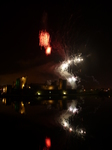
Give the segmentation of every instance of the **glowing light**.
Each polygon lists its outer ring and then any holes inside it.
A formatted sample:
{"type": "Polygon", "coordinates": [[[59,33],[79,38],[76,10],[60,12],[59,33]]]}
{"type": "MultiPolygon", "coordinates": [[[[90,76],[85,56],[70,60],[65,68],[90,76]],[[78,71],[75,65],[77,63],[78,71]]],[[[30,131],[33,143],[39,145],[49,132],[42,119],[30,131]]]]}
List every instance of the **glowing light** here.
{"type": "Polygon", "coordinates": [[[72,128],[70,128],[69,130],[71,133],[72,129],[72,128]]]}
{"type": "Polygon", "coordinates": [[[6,104],[6,97],[4,103],[6,104]]]}
{"type": "Polygon", "coordinates": [[[68,68],[68,63],[63,63],[61,66],[62,71],[63,71],[68,68]]]}
{"type": "Polygon", "coordinates": [[[23,88],[23,87],[26,85],[22,84],[22,90],[23,88]]]}
{"type": "Polygon", "coordinates": [[[80,62],[81,61],[80,58],[76,59],[80,62]]]}
{"type": "Polygon", "coordinates": [[[64,127],[67,127],[67,123],[65,121],[64,123],[64,127]]]}
{"type": "Polygon", "coordinates": [[[21,102],[21,106],[24,106],[24,104],[25,103],[21,102]]]}
{"type": "Polygon", "coordinates": [[[25,113],[25,108],[23,108],[25,107],[21,108],[20,113],[23,114],[25,113]]]}
{"type": "Polygon", "coordinates": [[[25,80],[25,77],[22,77],[22,80],[25,80]]]}
{"type": "Polygon", "coordinates": [[[71,60],[68,60],[68,64],[72,63],[71,62],[71,60]]]}
{"type": "Polygon", "coordinates": [[[81,55],[77,56],[74,58],[74,62],[75,64],[80,62],[84,60],[83,59],[82,57],[79,56],[81,55]]]}
{"type": "Polygon", "coordinates": [[[75,108],[73,109],[73,113],[74,113],[79,109],[75,108]]]}
{"type": "Polygon", "coordinates": [[[71,111],[73,111],[73,108],[71,107],[68,109],[71,111]]]}
{"type": "Polygon", "coordinates": [[[2,103],[6,104],[6,98],[3,98],[2,101],[2,103]]]}
{"type": "Polygon", "coordinates": [[[2,100],[2,103],[4,103],[4,97],[2,100]]]}
{"type": "MultiPolygon", "coordinates": [[[[53,104],[54,101],[53,100],[49,100],[48,103],[53,104]]],[[[50,98],[51,98],[51,97],[50,96],[50,98]]]]}
{"type": "Polygon", "coordinates": [[[82,128],[80,132],[82,135],[83,131],[82,128]]]}
{"type": "Polygon", "coordinates": [[[63,94],[66,95],[67,94],[66,91],[63,91],[63,94]]]}
{"type": "Polygon", "coordinates": [[[21,88],[23,89],[25,87],[26,81],[27,78],[25,77],[21,77],[20,81],[21,79],[21,88]]]}
{"type": "Polygon", "coordinates": [[[76,79],[75,76],[74,78],[73,76],[72,79],[75,83],[76,79]]]}
{"type": "Polygon", "coordinates": [[[7,91],[7,86],[3,87],[3,93],[6,93],[7,91]]]}
{"type": "Polygon", "coordinates": [[[72,80],[72,78],[69,78],[68,81],[71,82],[72,80]]]}
{"type": "Polygon", "coordinates": [[[51,47],[50,46],[46,48],[46,55],[52,54],[51,53],[51,47]]]}
{"type": "Polygon", "coordinates": [[[51,146],[51,142],[50,138],[46,138],[45,141],[46,147],[50,148],[51,146]]]}
{"type": "Polygon", "coordinates": [[[36,93],[39,95],[41,95],[41,93],[39,92],[36,93]]]}
{"type": "Polygon", "coordinates": [[[20,113],[23,114],[25,113],[25,107],[23,102],[21,101],[20,113]]]}
{"type": "Polygon", "coordinates": [[[76,78],[72,76],[73,77],[68,78],[68,82],[72,83],[71,82],[73,83],[74,82],[77,80],[76,78]]]}

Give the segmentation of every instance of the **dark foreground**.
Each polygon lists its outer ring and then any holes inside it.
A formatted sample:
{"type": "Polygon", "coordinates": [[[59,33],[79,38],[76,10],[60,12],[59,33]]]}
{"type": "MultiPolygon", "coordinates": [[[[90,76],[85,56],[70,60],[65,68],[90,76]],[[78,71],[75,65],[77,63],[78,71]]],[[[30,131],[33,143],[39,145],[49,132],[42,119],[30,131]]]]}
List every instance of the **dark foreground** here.
{"type": "Polygon", "coordinates": [[[66,113],[69,105],[74,101],[69,99],[64,102],[60,100],[51,101],[45,100],[40,103],[30,103],[24,102],[25,109],[24,113],[19,109],[16,108],[16,100],[8,104],[4,104],[4,102],[1,98],[0,105],[0,128],[1,142],[0,149],[33,149],[40,150],[45,147],[45,138],[48,137],[51,139],[51,148],[49,149],[56,150],[65,150],[78,149],[76,150],[83,149],[89,150],[104,149],[108,149],[111,147],[112,125],[112,98],[107,98],[87,97],[81,97],[73,100],[77,101],[77,105],[81,106],[82,110],[76,115],[72,115],[73,121],[71,121],[71,125],[79,127],[80,126],[86,128],[86,135],[83,137],[74,134],[68,130],[64,130],[64,128],[59,121],[61,115],[66,113]]]}

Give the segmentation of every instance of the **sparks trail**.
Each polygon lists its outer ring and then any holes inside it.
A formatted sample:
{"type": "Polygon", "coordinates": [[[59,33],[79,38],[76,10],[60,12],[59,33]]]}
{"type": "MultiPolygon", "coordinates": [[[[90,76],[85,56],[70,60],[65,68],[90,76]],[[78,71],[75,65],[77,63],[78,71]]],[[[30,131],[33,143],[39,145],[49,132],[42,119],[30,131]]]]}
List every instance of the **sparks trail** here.
{"type": "Polygon", "coordinates": [[[70,71],[69,69],[72,63],[74,65],[74,67],[79,63],[83,61],[83,58],[79,55],[74,57],[72,56],[71,60],[69,57],[68,60],[66,60],[62,62],[57,66],[55,72],[56,70],[56,74],[57,72],[62,78],[66,79],[68,83],[72,88],[73,89],[75,89],[77,86],[76,82],[80,82],[80,78],[78,76],[77,77],[75,73],[70,72],[70,71]]]}

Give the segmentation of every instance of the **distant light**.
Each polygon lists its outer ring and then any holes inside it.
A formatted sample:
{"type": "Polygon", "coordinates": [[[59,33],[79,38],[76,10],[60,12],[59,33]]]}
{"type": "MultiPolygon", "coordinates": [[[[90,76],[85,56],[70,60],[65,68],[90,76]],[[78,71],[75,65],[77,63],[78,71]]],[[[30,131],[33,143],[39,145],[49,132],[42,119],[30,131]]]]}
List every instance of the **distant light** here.
{"type": "Polygon", "coordinates": [[[63,94],[66,95],[67,94],[66,91],[63,91],[63,94]]]}
{"type": "Polygon", "coordinates": [[[7,86],[5,87],[3,87],[3,93],[6,93],[7,91],[7,86]]]}
{"type": "Polygon", "coordinates": [[[51,93],[51,91],[48,92],[51,93]]]}
{"type": "Polygon", "coordinates": [[[71,133],[72,129],[72,128],[69,129],[71,133]]]}
{"type": "Polygon", "coordinates": [[[82,135],[83,131],[82,128],[80,132],[82,135]]]}
{"type": "Polygon", "coordinates": [[[2,103],[4,103],[5,99],[4,101],[4,97],[2,100],[2,103]]]}
{"type": "Polygon", "coordinates": [[[2,101],[2,103],[6,104],[6,98],[3,98],[2,101]]]}
{"type": "Polygon", "coordinates": [[[29,85],[29,90],[31,88],[29,85]]]}
{"type": "Polygon", "coordinates": [[[21,106],[24,106],[24,104],[25,103],[21,102],[21,106]]]}
{"type": "Polygon", "coordinates": [[[30,102],[27,103],[30,104],[30,102]]]}
{"type": "Polygon", "coordinates": [[[53,103],[53,100],[51,100],[47,101],[51,104],[53,103]]]}
{"type": "Polygon", "coordinates": [[[41,93],[39,92],[36,93],[39,95],[41,95],[41,93]]]}

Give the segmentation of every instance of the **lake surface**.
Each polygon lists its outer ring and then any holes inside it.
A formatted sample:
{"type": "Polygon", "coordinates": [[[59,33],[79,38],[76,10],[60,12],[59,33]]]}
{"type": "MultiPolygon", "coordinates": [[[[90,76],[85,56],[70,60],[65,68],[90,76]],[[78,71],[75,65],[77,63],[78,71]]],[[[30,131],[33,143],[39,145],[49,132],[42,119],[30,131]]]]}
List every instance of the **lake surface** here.
{"type": "Polygon", "coordinates": [[[75,97],[71,99],[64,97],[60,100],[56,99],[54,101],[51,97],[47,98],[43,97],[24,99],[26,98],[4,98],[0,100],[0,121],[1,133],[0,131],[1,139],[1,148],[6,149],[6,148],[17,149],[31,149],[42,150],[46,148],[45,139],[48,138],[51,140],[51,145],[50,149],[55,150],[84,149],[88,150],[101,149],[108,149],[111,145],[112,123],[112,97],[95,97],[89,96],[87,97],[75,97]]]}

